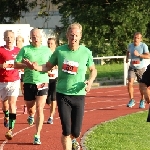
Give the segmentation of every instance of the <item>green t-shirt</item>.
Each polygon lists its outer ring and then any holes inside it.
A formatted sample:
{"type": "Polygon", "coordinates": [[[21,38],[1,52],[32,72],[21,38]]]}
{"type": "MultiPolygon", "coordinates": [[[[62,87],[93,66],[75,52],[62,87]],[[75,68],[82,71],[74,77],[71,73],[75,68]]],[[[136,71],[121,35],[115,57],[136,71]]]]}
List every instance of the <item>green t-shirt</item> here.
{"type": "Polygon", "coordinates": [[[85,80],[85,76],[87,69],[87,67],[94,65],[92,53],[89,49],[82,45],[80,45],[79,49],[75,51],[73,51],[69,49],[68,45],[64,45],[57,47],[55,51],[52,55],[49,61],[50,63],[54,65],[58,65],[58,80],[56,88],[56,91],[63,94],[68,95],[84,95],[86,94],[85,87],[85,83],[84,85],[85,80]]]}
{"type": "MultiPolygon", "coordinates": [[[[29,46],[25,46],[22,48],[17,56],[15,61],[18,62],[22,62],[23,59],[27,59],[31,61],[32,62],[37,62],[39,66],[40,65],[46,64],[50,58],[52,54],[51,50],[46,46],[41,46],[37,48],[31,45],[27,45],[29,46]]],[[[24,75],[23,82],[26,83],[36,84],[41,83],[48,83],[49,81],[48,73],[44,72],[41,72],[29,69],[30,68],[25,68],[24,71],[24,75]]]]}

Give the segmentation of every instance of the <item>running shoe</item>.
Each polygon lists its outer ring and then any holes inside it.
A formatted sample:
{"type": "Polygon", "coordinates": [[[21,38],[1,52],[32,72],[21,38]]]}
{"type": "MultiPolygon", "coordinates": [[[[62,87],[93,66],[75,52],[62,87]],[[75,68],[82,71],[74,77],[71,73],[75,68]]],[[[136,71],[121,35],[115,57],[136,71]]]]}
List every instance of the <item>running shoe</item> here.
{"type": "Polygon", "coordinates": [[[12,130],[8,130],[10,131],[6,132],[5,136],[8,140],[12,140],[13,134],[12,135],[12,130]]]}
{"type": "Polygon", "coordinates": [[[9,126],[9,117],[4,117],[4,127],[8,128],[9,126]]]}
{"type": "Polygon", "coordinates": [[[128,107],[132,108],[135,104],[135,103],[134,99],[131,99],[127,105],[127,107],[128,107]]]}
{"type": "Polygon", "coordinates": [[[34,123],[34,117],[30,116],[27,118],[27,121],[29,125],[33,125],[34,123]]]}
{"type": "Polygon", "coordinates": [[[47,122],[47,124],[53,124],[53,119],[50,117],[47,122]]]}
{"type": "Polygon", "coordinates": [[[139,108],[143,109],[144,107],[145,109],[145,100],[141,100],[139,106],[139,108]]]}
{"type": "Polygon", "coordinates": [[[34,135],[34,140],[33,144],[36,145],[40,145],[41,144],[40,137],[38,135],[34,135]]]}
{"type": "Polygon", "coordinates": [[[80,146],[78,142],[77,143],[76,139],[73,139],[72,142],[72,150],[80,150],[80,146]]]}

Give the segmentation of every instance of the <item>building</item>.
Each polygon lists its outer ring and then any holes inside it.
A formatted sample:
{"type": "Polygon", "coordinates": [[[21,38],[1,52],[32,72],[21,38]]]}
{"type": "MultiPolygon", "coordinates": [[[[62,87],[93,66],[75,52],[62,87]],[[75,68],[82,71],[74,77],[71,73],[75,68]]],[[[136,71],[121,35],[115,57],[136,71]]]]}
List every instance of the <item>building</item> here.
{"type": "MultiPolygon", "coordinates": [[[[50,15],[42,17],[40,17],[37,15],[41,13],[40,7],[38,6],[29,12],[25,13],[26,12],[22,12],[22,16],[24,16],[24,17],[19,19],[16,23],[17,24],[29,24],[31,28],[40,28],[42,32],[43,39],[42,43],[43,45],[47,45],[47,38],[52,37],[54,37],[54,32],[53,32],[56,27],[60,27],[63,25],[60,22],[61,17],[58,10],[58,6],[55,5],[51,3],[51,0],[45,0],[46,7],[44,11],[45,12],[50,15]]],[[[37,0],[37,4],[40,4],[40,0],[37,0]]],[[[34,0],[28,0],[32,2],[34,0]]]]}
{"type": "MultiPolygon", "coordinates": [[[[50,15],[43,17],[38,17],[38,14],[42,13],[41,12],[41,11],[38,6],[29,12],[26,13],[22,12],[22,14],[24,17],[17,21],[16,24],[30,24],[31,27],[35,27],[43,29],[55,29],[56,26],[60,27],[62,26],[60,22],[61,17],[58,10],[58,6],[55,5],[51,3],[51,0],[47,0],[46,2],[45,0],[46,5],[45,12],[50,15]]],[[[37,0],[37,3],[40,4],[40,0],[37,0]]],[[[28,0],[31,1],[33,0],[28,0]]]]}

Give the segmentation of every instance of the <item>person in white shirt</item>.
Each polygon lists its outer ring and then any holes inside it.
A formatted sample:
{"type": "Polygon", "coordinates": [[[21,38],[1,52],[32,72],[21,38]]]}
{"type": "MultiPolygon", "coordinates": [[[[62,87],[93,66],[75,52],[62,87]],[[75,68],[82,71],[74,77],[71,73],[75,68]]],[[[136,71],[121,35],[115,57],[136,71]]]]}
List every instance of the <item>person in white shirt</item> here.
{"type": "MultiPolygon", "coordinates": [[[[54,68],[53,66],[53,69],[48,72],[49,78],[49,87],[48,96],[46,101],[46,105],[47,103],[50,107],[50,117],[48,119],[47,124],[53,124],[53,118],[55,113],[56,105],[57,105],[56,102],[56,86],[58,74],[58,69],[56,65],[54,68]]],[[[57,43],[56,38],[48,38],[47,44],[51,51],[54,52],[57,46],[57,43]]]]}
{"type": "MultiPolygon", "coordinates": [[[[24,38],[23,37],[19,35],[19,36],[16,37],[16,46],[21,49],[24,45],[23,46],[24,42],[24,38]]],[[[24,69],[20,69],[19,72],[21,78],[20,81],[21,81],[20,85],[22,93],[23,95],[24,93],[23,87],[24,85],[23,79],[24,73],[24,69]]],[[[27,114],[27,110],[26,103],[24,103],[23,110],[23,114],[27,114]]]]}

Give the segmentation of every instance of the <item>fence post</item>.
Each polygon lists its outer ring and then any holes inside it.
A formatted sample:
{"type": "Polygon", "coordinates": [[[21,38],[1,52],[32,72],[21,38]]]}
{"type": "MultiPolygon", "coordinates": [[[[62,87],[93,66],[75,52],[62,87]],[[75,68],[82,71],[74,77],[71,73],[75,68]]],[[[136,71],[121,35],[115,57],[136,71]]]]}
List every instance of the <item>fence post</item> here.
{"type": "Polygon", "coordinates": [[[126,87],[127,77],[127,69],[126,56],[124,58],[124,84],[126,87]]]}

